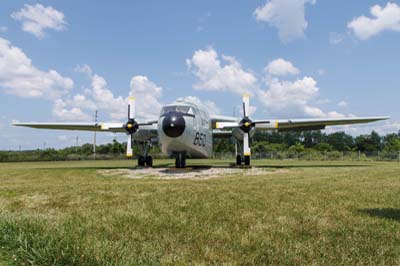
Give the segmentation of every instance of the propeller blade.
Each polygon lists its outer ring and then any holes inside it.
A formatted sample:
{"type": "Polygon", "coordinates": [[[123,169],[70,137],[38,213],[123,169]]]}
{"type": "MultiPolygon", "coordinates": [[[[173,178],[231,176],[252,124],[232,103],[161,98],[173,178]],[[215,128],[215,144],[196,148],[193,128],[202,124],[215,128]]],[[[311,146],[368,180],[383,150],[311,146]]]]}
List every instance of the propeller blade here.
{"type": "Polygon", "coordinates": [[[127,154],[126,153],[127,157],[131,157],[133,156],[132,143],[132,135],[129,134],[128,136],[127,143],[127,150],[126,148],[127,154]]]}
{"type": "Polygon", "coordinates": [[[129,96],[128,99],[128,119],[134,119],[135,115],[135,98],[133,96],[129,96]]]}
{"type": "Polygon", "coordinates": [[[244,94],[243,97],[243,113],[244,117],[248,117],[249,105],[249,94],[244,94]]]}
{"type": "Polygon", "coordinates": [[[244,133],[243,138],[243,155],[246,156],[250,156],[251,154],[251,152],[249,144],[249,133],[244,133]]]}
{"type": "Polygon", "coordinates": [[[217,122],[215,126],[217,130],[218,129],[231,128],[235,128],[239,127],[239,124],[236,122],[217,122]]]}

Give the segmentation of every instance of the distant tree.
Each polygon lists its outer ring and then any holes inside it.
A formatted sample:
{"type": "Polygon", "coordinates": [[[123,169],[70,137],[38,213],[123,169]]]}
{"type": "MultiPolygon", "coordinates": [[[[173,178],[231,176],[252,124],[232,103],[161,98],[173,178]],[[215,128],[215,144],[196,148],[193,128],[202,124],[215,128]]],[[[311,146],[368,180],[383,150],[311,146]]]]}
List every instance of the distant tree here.
{"type": "Polygon", "coordinates": [[[295,152],[299,153],[304,151],[305,149],[304,145],[300,143],[297,143],[289,147],[288,151],[291,152],[295,152]]]}
{"type": "Polygon", "coordinates": [[[379,134],[374,131],[372,131],[370,135],[362,135],[358,136],[355,140],[357,149],[363,152],[368,151],[372,152],[377,151],[381,151],[382,149],[382,139],[379,135],[379,134]]]}
{"type": "Polygon", "coordinates": [[[326,143],[319,143],[315,145],[314,148],[315,149],[319,151],[327,152],[328,151],[332,151],[333,149],[333,148],[330,144],[326,143]]]}
{"type": "Polygon", "coordinates": [[[326,136],[326,143],[327,143],[332,146],[333,150],[342,151],[349,151],[353,149],[354,147],[354,140],[352,136],[347,134],[344,132],[336,132],[326,136]]]}
{"type": "Polygon", "coordinates": [[[383,139],[384,151],[387,152],[396,152],[400,151],[400,137],[398,134],[392,133],[394,134],[387,134],[383,139]]]}

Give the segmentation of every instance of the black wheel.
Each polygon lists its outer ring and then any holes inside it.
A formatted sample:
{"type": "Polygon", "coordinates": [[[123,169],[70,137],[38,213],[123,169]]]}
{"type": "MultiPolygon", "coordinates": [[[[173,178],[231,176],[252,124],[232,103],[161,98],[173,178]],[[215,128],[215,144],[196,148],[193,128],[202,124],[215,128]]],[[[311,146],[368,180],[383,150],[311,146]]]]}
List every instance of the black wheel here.
{"type": "Polygon", "coordinates": [[[138,166],[145,166],[145,163],[146,161],[144,156],[139,156],[138,161],[138,166]]]}
{"type": "Polygon", "coordinates": [[[250,165],[250,156],[245,156],[244,159],[245,165],[248,166],[250,165]]]}
{"type": "Polygon", "coordinates": [[[152,156],[147,156],[146,159],[146,166],[148,167],[152,167],[153,165],[153,160],[152,156]]]}
{"type": "Polygon", "coordinates": [[[241,165],[242,161],[242,159],[240,155],[237,155],[236,158],[236,165],[241,165]]]}

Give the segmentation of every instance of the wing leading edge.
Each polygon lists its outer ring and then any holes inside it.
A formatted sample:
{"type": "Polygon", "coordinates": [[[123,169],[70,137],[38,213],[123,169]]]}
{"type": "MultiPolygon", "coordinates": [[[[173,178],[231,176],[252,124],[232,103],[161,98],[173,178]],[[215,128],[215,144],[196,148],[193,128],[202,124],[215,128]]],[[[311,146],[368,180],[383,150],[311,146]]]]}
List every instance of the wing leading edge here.
{"type": "Polygon", "coordinates": [[[380,117],[361,117],[339,118],[315,119],[297,119],[279,120],[271,121],[273,126],[280,131],[295,131],[310,130],[314,130],[325,129],[326,126],[346,125],[353,124],[358,124],[374,122],[389,119],[389,117],[384,116],[380,117]]]}

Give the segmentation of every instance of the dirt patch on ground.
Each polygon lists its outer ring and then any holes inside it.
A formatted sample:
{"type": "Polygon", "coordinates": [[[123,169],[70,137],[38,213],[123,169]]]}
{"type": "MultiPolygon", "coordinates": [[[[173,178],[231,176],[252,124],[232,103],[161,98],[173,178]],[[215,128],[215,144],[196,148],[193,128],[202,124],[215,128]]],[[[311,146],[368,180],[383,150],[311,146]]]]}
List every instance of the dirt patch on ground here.
{"type": "Polygon", "coordinates": [[[146,168],[124,169],[114,169],[100,170],[99,173],[105,176],[116,177],[122,177],[136,179],[148,178],[169,180],[176,179],[202,179],[206,180],[208,179],[225,177],[232,176],[255,176],[277,174],[277,173],[288,172],[288,170],[277,170],[258,168],[257,167],[242,169],[244,168],[233,168],[211,167],[205,168],[197,167],[195,168],[178,169],[174,168],[146,168]]]}

